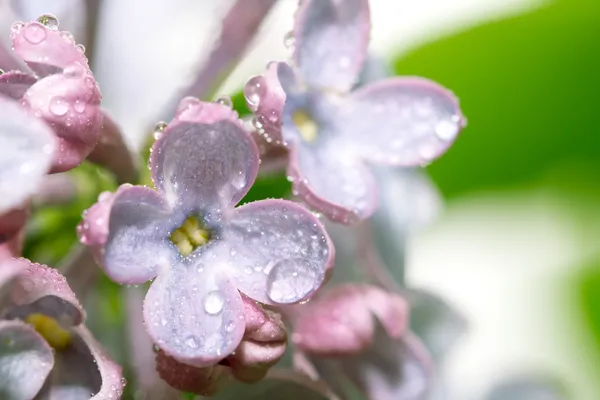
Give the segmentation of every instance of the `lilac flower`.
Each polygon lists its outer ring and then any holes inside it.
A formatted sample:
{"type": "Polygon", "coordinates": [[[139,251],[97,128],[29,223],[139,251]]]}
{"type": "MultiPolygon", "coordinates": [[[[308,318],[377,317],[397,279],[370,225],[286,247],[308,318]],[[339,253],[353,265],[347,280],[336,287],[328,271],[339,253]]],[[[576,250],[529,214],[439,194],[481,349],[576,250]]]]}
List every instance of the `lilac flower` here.
{"type": "Polygon", "coordinates": [[[399,296],[368,285],[339,285],[322,292],[305,307],[295,307],[290,310],[294,324],[293,342],[297,350],[307,357],[302,368],[326,381],[340,397],[344,398],[350,389],[346,383],[349,379],[367,399],[380,400],[419,400],[425,398],[431,381],[432,367],[429,357],[419,340],[406,330],[408,322],[408,304],[399,296]]]}
{"type": "Polygon", "coordinates": [[[433,82],[420,78],[390,78],[366,85],[352,93],[348,93],[357,79],[366,56],[370,23],[368,0],[307,0],[302,2],[296,16],[294,34],[293,66],[283,62],[272,62],[264,75],[251,78],[244,89],[248,104],[257,114],[256,124],[269,138],[289,148],[290,156],[287,173],[293,181],[295,191],[311,206],[336,221],[349,224],[368,218],[377,206],[375,181],[364,163],[411,166],[429,163],[447,150],[465,123],[456,99],[451,93],[433,82]]]}
{"type": "Polygon", "coordinates": [[[258,167],[257,149],[249,133],[243,129],[236,113],[226,106],[187,98],[181,102],[175,117],[153,145],[150,166],[156,191],[142,186],[122,185],[114,195],[105,195],[88,212],[79,228],[80,241],[93,247],[108,276],[119,283],[138,284],[157,277],[149,289],[144,306],[144,318],[150,336],[166,353],[181,362],[198,367],[212,366],[238,348],[244,332],[244,304],[238,291],[263,304],[290,304],[309,298],[324,282],[333,264],[334,251],[327,234],[316,217],[298,204],[282,200],[265,200],[234,208],[255,181],[258,167]]]}
{"type": "Polygon", "coordinates": [[[216,393],[234,376],[239,382],[254,383],[262,380],[271,367],[276,364],[286,351],[287,333],[279,315],[269,310],[265,310],[252,300],[243,295],[245,323],[245,330],[243,338],[240,344],[233,353],[216,365],[199,368],[180,363],[173,358],[165,354],[163,350],[159,350],[156,358],[158,371],[161,377],[173,387],[188,392],[206,395],[211,395],[216,393]]]}
{"type": "Polygon", "coordinates": [[[45,122],[58,138],[58,146],[53,159],[51,172],[63,172],[80,164],[94,148],[98,140],[102,118],[100,107],[101,97],[98,86],[90,69],[82,45],[77,45],[69,32],[59,30],[57,19],[51,15],[42,15],[37,21],[25,23],[20,21],[13,24],[11,36],[15,53],[22,60],[32,72],[13,70],[0,74],[0,94],[18,101],[26,111],[45,122]]]}
{"type": "Polygon", "coordinates": [[[10,400],[25,400],[35,398],[103,399],[120,397],[124,384],[120,367],[109,358],[84,325],[85,313],[66,281],[57,271],[42,265],[32,263],[25,259],[9,259],[0,262],[0,398],[10,400]]]}

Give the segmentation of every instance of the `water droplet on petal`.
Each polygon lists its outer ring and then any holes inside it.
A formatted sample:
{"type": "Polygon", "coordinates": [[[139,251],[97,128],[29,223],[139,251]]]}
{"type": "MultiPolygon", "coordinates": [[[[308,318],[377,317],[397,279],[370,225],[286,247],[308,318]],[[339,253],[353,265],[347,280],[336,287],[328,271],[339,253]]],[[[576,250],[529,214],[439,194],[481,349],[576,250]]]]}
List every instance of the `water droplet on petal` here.
{"type": "Polygon", "coordinates": [[[235,325],[234,321],[230,321],[226,324],[225,329],[225,331],[230,333],[231,332],[234,330],[235,326],[235,325]]]}
{"type": "Polygon", "coordinates": [[[76,46],[77,50],[82,53],[85,53],[85,49],[86,50],[84,45],[80,44],[79,44],[77,45],[76,46]]]}
{"type": "Polygon", "coordinates": [[[275,302],[283,304],[293,303],[303,299],[320,285],[323,279],[323,275],[316,264],[310,260],[301,258],[293,258],[279,261],[274,265],[273,269],[269,272],[267,280],[267,294],[269,298],[275,302]]]}
{"type": "Polygon", "coordinates": [[[69,104],[63,97],[57,96],[53,98],[52,98],[49,105],[50,113],[56,116],[63,116],[68,113],[69,108],[69,104]]]}
{"type": "Polygon", "coordinates": [[[451,141],[455,139],[459,131],[459,127],[457,119],[459,120],[458,116],[453,118],[449,120],[446,119],[442,120],[436,125],[435,130],[436,134],[440,140],[447,141],[451,141]]]}
{"type": "Polygon", "coordinates": [[[41,24],[37,23],[31,23],[25,28],[24,35],[25,39],[30,43],[36,45],[40,43],[46,39],[46,33],[45,29],[41,24]]]}
{"type": "Polygon", "coordinates": [[[215,290],[208,293],[204,298],[203,302],[204,308],[207,313],[211,315],[218,315],[223,310],[224,304],[224,299],[220,291],[215,290]]]}
{"type": "Polygon", "coordinates": [[[261,99],[264,97],[266,90],[265,82],[266,82],[264,77],[260,75],[252,77],[248,80],[244,88],[244,95],[247,102],[251,110],[256,111],[260,104],[261,99]]]}
{"type": "Polygon", "coordinates": [[[70,43],[74,43],[74,36],[68,31],[65,31],[61,32],[61,37],[66,41],[70,43]]]}
{"type": "Polygon", "coordinates": [[[86,108],[86,103],[80,100],[76,100],[75,105],[74,103],[74,108],[77,113],[84,113],[86,108]]]}
{"type": "Polygon", "coordinates": [[[185,343],[188,347],[193,348],[197,348],[198,346],[199,339],[195,336],[194,335],[190,335],[185,339],[185,343]]]}
{"type": "Polygon", "coordinates": [[[81,77],[84,73],[85,72],[83,66],[79,63],[75,62],[75,63],[69,65],[64,69],[63,73],[66,77],[71,78],[77,78],[81,77]]]}
{"type": "Polygon", "coordinates": [[[0,69],[0,75],[4,74],[6,72],[4,70],[0,69]]]}
{"type": "Polygon", "coordinates": [[[37,21],[51,30],[58,30],[59,26],[59,21],[57,17],[51,14],[44,14],[37,18],[37,21]]]}
{"type": "Polygon", "coordinates": [[[166,128],[167,127],[167,123],[163,121],[160,121],[155,124],[153,136],[155,140],[158,140],[166,128]]]}
{"type": "Polygon", "coordinates": [[[213,101],[218,104],[223,105],[229,108],[232,108],[233,104],[231,98],[227,96],[219,96],[213,101]]]}
{"type": "Polygon", "coordinates": [[[13,23],[11,27],[11,33],[14,35],[18,34],[25,25],[25,23],[21,21],[17,21],[13,23]]]}
{"type": "Polygon", "coordinates": [[[284,37],[284,46],[288,49],[293,49],[295,42],[294,34],[293,31],[290,31],[286,33],[284,37]]]}

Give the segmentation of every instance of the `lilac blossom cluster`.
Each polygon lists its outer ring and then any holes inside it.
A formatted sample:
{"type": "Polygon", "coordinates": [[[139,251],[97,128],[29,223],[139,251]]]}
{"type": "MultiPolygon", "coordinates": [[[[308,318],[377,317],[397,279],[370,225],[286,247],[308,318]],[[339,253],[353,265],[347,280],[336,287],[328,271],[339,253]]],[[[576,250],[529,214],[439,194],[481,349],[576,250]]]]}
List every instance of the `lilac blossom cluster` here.
{"type": "Polygon", "coordinates": [[[368,76],[369,5],[367,0],[304,0],[299,3],[292,34],[286,38],[292,54],[290,62],[270,62],[264,74],[249,79],[243,93],[253,116],[240,116],[224,96],[211,103],[198,99],[217,84],[223,69],[239,58],[274,1],[238,0],[225,19],[220,40],[205,67],[182,94],[170,122],[156,124],[148,162],[153,187],[141,185],[136,156],[128,150],[119,127],[101,107],[101,94],[83,47],[48,13],[31,22],[15,22],[10,33],[15,59],[1,58],[10,68],[0,74],[0,399],[119,399],[127,383],[120,368],[85,327],[86,314],[76,296],[85,297],[87,292],[77,277],[100,267],[112,281],[125,285],[131,354],[111,354],[119,360],[129,357],[134,372],[132,392],[145,399],[177,399],[182,392],[225,399],[344,399],[356,394],[367,400],[424,400],[435,386],[434,361],[453,338],[431,347],[427,342],[432,330],[460,333],[465,322],[433,294],[405,288],[402,281],[404,237],[431,218],[439,201],[433,187],[412,167],[427,165],[449,148],[466,123],[455,97],[446,89],[424,78],[368,76]],[[21,258],[30,205],[50,190],[48,183],[86,160],[112,171],[120,186],[113,192],[104,192],[84,214],[76,234],[85,247],[66,272],[21,258]],[[294,189],[289,199],[265,199],[247,203],[243,200],[260,175],[284,167],[294,189]],[[445,310],[419,332],[412,332],[409,315],[422,308],[445,310]],[[394,244],[395,252],[383,254],[377,235],[394,244]]]}

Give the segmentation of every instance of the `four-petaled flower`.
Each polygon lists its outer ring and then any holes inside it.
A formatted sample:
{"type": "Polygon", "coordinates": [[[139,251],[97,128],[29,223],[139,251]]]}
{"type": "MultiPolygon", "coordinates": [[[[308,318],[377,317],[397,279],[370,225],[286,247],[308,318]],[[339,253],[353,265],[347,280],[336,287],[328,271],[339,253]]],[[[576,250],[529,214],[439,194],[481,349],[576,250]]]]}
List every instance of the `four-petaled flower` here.
{"type": "Polygon", "coordinates": [[[297,11],[294,29],[293,67],[283,62],[271,62],[264,76],[251,77],[243,91],[249,106],[257,115],[255,124],[268,138],[289,148],[288,175],[294,183],[295,192],[308,204],[334,221],[350,224],[369,217],[375,210],[377,203],[376,184],[364,162],[390,165],[411,166],[429,163],[448,149],[465,123],[456,99],[450,92],[433,82],[420,78],[391,78],[368,84],[350,94],[366,57],[370,24],[368,0],[304,0],[297,11]]]}
{"type": "Polygon", "coordinates": [[[138,284],[156,277],[147,294],[144,305],[144,318],[150,336],[166,353],[181,362],[198,367],[213,365],[233,352],[239,344],[244,333],[244,306],[239,291],[259,302],[270,305],[295,303],[309,298],[324,282],[333,264],[334,251],[329,238],[322,225],[312,213],[296,203],[283,200],[262,200],[234,208],[250,188],[256,177],[259,162],[257,148],[249,133],[244,130],[236,113],[227,106],[186,98],[181,103],[173,120],[153,145],[150,166],[156,190],[140,186],[122,185],[114,195],[106,194],[87,213],[79,229],[80,241],[91,246],[109,277],[120,283],[138,284]]]}
{"type": "Polygon", "coordinates": [[[120,397],[124,384],[120,367],[111,360],[83,324],[85,313],[63,276],[54,269],[22,259],[10,259],[0,260],[0,398],[10,400],[25,400],[35,398],[70,399],[104,399],[120,397]]]}

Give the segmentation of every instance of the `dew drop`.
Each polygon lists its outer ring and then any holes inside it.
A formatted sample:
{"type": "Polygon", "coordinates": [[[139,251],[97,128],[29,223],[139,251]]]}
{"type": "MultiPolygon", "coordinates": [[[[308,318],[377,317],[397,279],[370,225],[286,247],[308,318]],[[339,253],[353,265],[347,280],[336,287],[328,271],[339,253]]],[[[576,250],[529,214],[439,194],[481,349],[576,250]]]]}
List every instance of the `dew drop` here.
{"type": "Polygon", "coordinates": [[[37,18],[37,21],[51,30],[58,30],[59,26],[59,21],[57,17],[51,14],[44,14],[37,18]]]}
{"type": "Polygon", "coordinates": [[[199,339],[195,336],[193,335],[189,335],[185,340],[185,343],[188,347],[196,349],[198,346],[199,339]]]}
{"type": "Polygon", "coordinates": [[[13,23],[11,27],[11,33],[14,35],[18,34],[25,25],[25,23],[21,21],[17,21],[13,23]]]}
{"type": "Polygon", "coordinates": [[[77,113],[84,113],[86,108],[86,103],[80,100],[76,100],[75,105],[74,103],[74,108],[77,113]]]}
{"type": "Polygon", "coordinates": [[[63,116],[68,113],[69,108],[69,104],[63,97],[57,96],[53,98],[52,98],[50,102],[49,108],[51,113],[55,116],[63,116]]]}
{"type": "Polygon", "coordinates": [[[289,49],[293,49],[295,42],[294,34],[293,31],[289,31],[289,32],[285,34],[283,43],[286,48],[289,49]]]}
{"type": "Polygon", "coordinates": [[[157,344],[153,344],[153,351],[154,353],[158,353],[160,349],[158,345],[157,344]]]}
{"type": "Polygon", "coordinates": [[[66,67],[63,72],[66,77],[71,78],[78,78],[84,75],[84,69],[81,64],[76,62],[66,67]]]}
{"type": "Polygon", "coordinates": [[[257,110],[260,104],[261,99],[264,97],[266,89],[265,82],[265,78],[260,75],[253,77],[249,79],[244,87],[244,95],[247,102],[249,106],[253,111],[257,110]]]}
{"type": "Polygon", "coordinates": [[[226,324],[225,329],[225,331],[229,333],[230,333],[234,330],[235,326],[235,325],[234,321],[230,321],[226,324]]]}
{"type": "Polygon", "coordinates": [[[74,43],[74,37],[71,33],[67,31],[63,31],[62,33],[61,31],[61,37],[66,41],[70,43],[74,43]]]}
{"type": "Polygon", "coordinates": [[[76,46],[77,50],[81,53],[85,53],[85,49],[86,50],[84,45],[80,44],[79,44],[77,45],[76,46]]]}
{"type": "Polygon", "coordinates": [[[442,120],[436,125],[435,130],[436,134],[438,138],[444,141],[451,141],[455,139],[459,131],[459,127],[457,122],[455,122],[457,118],[453,118],[449,120],[446,119],[442,120]]]}
{"type": "Polygon", "coordinates": [[[283,304],[294,303],[304,298],[321,284],[323,276],[316,263],[307,259],[299,258],[292,258],[277,262],[269,273],[267,280],[267,294],[269,298],[275,302],[283,304]]]}
{"type": "Polygon", "coordinates": [[[30,43],[36,45],[40,43],[46,39],[46,33],[45,29],[41,24],[37,23],[31,23],[25,28],[24,35],[25,39],[30,43]]]}
{"type": "Polygon", "coordinates": [[[232,108],[233,104],[231,98],[227,96],[219,96],[213,101],[218,104],[223,105],[229,108],[232,108]]]}
{"type": "Polygon", "coordinates": [[[153,136],[155,140],[158,140],[159,139],[166,128],[167,127],[167,123],[163,121],[160,121],[155,124],[153,136]]]}
{"type": "Polygon", "coordinates": [[[223,309],[224,304],[224,300],[222,295],[220,291],[215,290],[208,293],[204,298],[203,302],[204,308],[207,313],[211,315],[218,315],[223,309]]]}

